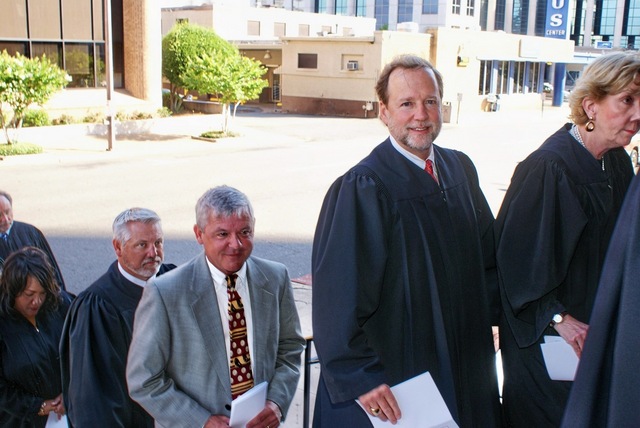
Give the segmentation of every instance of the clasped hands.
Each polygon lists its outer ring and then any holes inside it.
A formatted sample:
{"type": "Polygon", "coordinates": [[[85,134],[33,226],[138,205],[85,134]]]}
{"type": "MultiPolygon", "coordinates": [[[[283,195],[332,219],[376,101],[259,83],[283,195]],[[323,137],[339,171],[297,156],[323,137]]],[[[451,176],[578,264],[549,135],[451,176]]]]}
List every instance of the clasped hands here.
{"type": "Polygon", "coordinates": [[[377,417],[384,421],[389,421],[393,424],[396,424],[401,417],[400,409],[396,400],[389,386],[385,384],[383,384],[357,398],[369,414],[377,417]]]}

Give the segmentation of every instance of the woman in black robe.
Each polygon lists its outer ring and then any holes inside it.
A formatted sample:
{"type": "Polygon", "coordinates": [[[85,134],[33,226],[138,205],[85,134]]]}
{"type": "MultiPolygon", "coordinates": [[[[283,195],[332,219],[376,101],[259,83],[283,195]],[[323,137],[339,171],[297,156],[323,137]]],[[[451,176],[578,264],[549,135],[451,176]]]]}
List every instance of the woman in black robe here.
{"type": "Polygon", "coordinates": [[[6,260],[0,283],[0,426],[10,428],[43,428],[51,411],[60,416],[64,415],[58,346],[65,317],[71,299],[56,283],[53,269],[45,253],[41,250],[34,247],[26,247],[11,254],[6,260]]]}
{"type": "Polygon", "coordinates": [[[640,343],[637,336],[640,329],[640,289],[638,282],[640,269],[640,177],[635,177],[625,199],[608,251],[590,323],[589,333],[564,416],[563,428],[597,428],[602,427],[631,428],[640,426],[640,413],[637,408],[640,401],[640,343]]]}
{"type": "Polygon", "coordinates": [[[503,307],[500,335],[504,373],[503,404],[508,427],[556,427],[560,424],[572,382],[551,380],[547,372],[540,346],[546,335],[560,336],[570,345],[579,357],[587,334],[589,321],[605,256],[613,229],[633,173],[630,160],[624,148],[640,127],[640,56],[623,53],[617,53],[598,57],[583,73],[570,97],[571,118],[574,123],[566,124],[517,167],[495,223],[498,273],[503,307]]]}

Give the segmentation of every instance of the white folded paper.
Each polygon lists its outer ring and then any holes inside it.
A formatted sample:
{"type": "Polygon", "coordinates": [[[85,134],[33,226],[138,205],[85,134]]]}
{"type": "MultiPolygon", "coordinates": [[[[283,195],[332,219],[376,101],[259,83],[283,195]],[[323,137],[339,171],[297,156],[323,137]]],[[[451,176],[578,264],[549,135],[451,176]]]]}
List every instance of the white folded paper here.
{"type": "Polygon", "coordinates": [[[58,420],[58,415],[54,412],[50,412],[46,423],[45,428],[68,428],[68,423],[66,415],[64,415],[59,419],[58,420]]]}
{"type": "Polygon", "coordinates": [[[552,380],[569,381],[573,381],[575,376],[579,361],[578,357],[572,347],[560,336],[544,336],[544,343],[540,344],[542,353],[549,376],[552,380]]]}
{"type": "Polygon", "coordinates": [[[266,401],[267,390],[268,382],[262,382],[232,401],[231,407],[230,420],[229,424],[231,428],[245,428],[246,424],[254,418],[259,413],[264,409],[266,401]]]}
{"type": "MultiPolygon", "coordinates": [[[[388,421],[384,422],[379,418],[367,414],[374,428],[404,427],[417,428],[458,428],[457,424],[453,419],[447,406],[429,372],[426,372],[413,378],[403,382],[391,388],[400,408],[402,416],[394,426],[388,421]]],[[[360,406],[364,408],[360,402],[356,400],[360,406]]]]}

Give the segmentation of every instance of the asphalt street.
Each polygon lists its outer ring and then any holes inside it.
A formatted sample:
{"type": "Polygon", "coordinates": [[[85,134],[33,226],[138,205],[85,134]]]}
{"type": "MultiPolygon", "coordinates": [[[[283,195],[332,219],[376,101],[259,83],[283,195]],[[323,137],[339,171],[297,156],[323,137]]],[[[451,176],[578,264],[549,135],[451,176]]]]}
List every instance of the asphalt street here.
{"type": "MultiPolygon", "coordinates": [[[[86,125],[22,130],[20,139],[43,145],[44,154],[8,157],[0,162],[0,187],[13,195],[15,219],[34,224],[45,233],[59,262],[69,290],[78,293],[100,276],[115,258],[111,243],[111,225],[115,216],[125,208],[139,206],[151,208],[162,217],[165,236],[165,261],[181,264],[201,252],[193,233],[195,200],[208,188],[222,184],[234,186],[247,194],[252,202],[257,220],[254,254],[287,264],[292,278],[302,278],[310,272],[311,246],[315,225],[324,195],[331,183],[387,137],[386,129],[378,119],[355,119],[288,115],[268,109],[247,108],[239,112],[231,127],[240,136],[209,142],[191,138],[204,130],[220,129],[220,117],[216,115],[181,116],[123,126],[112,151],[106,151],[107,137],[86,135],[86,125]]],[[[476,164],[483,190],[496,215],[516,164],[566,121],[568,110],[566,106],[560,107],[545,106],[544,110],[525,110],[466,113],[444,126],[436,144],[466,152],[476,164]]],[[[294,284],[304,334],[311,335],[310,289],[308,285],[294,284]]],[[[302,427],[301,394],[299,390],[284,427],[302,427]]]]}

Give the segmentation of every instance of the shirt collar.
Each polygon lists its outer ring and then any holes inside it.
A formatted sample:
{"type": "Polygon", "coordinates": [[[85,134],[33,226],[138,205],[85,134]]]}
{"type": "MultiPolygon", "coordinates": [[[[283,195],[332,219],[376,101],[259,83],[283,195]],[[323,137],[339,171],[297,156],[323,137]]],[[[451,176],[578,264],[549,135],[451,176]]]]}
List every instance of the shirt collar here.
{"type": "MultiPolygon", "coordinates": [[[[419,167],[423,170],[425,169],[426,161],[412,153],[407,150],[396,141],[394,137],[390,135],[389,138],[393,146],[396,150],[410,161],[419,167]]],[[[432,144],[432,148],[429,155],[428,160],[430,160],[435,164],[434,146],[432,144]]]]}
{"type": "MultiPolygon", "coordinates": [[[[226,274],[225,274],[213,265],[205,255],[205,258],[209,268],[212,277],[215,284],[222,284],[226,289],[226,274]]],[[[234,273],[238,276],[238,280],[240,281],[238,285],[242,284],[246,284],[246,261],[242,266],[240,270],[234,273]]]]}
{"type": "Polygon", "coordinates": [[[153,276],[149,278],[149,280],[145,281],[136,277],[125,271],[119,261],[118,263],[118,268],[121,274],[129,281],[139,286],[144,287],[147,283],[148,281],[154,278],[157,274],[157,272],[153,276]]]}

